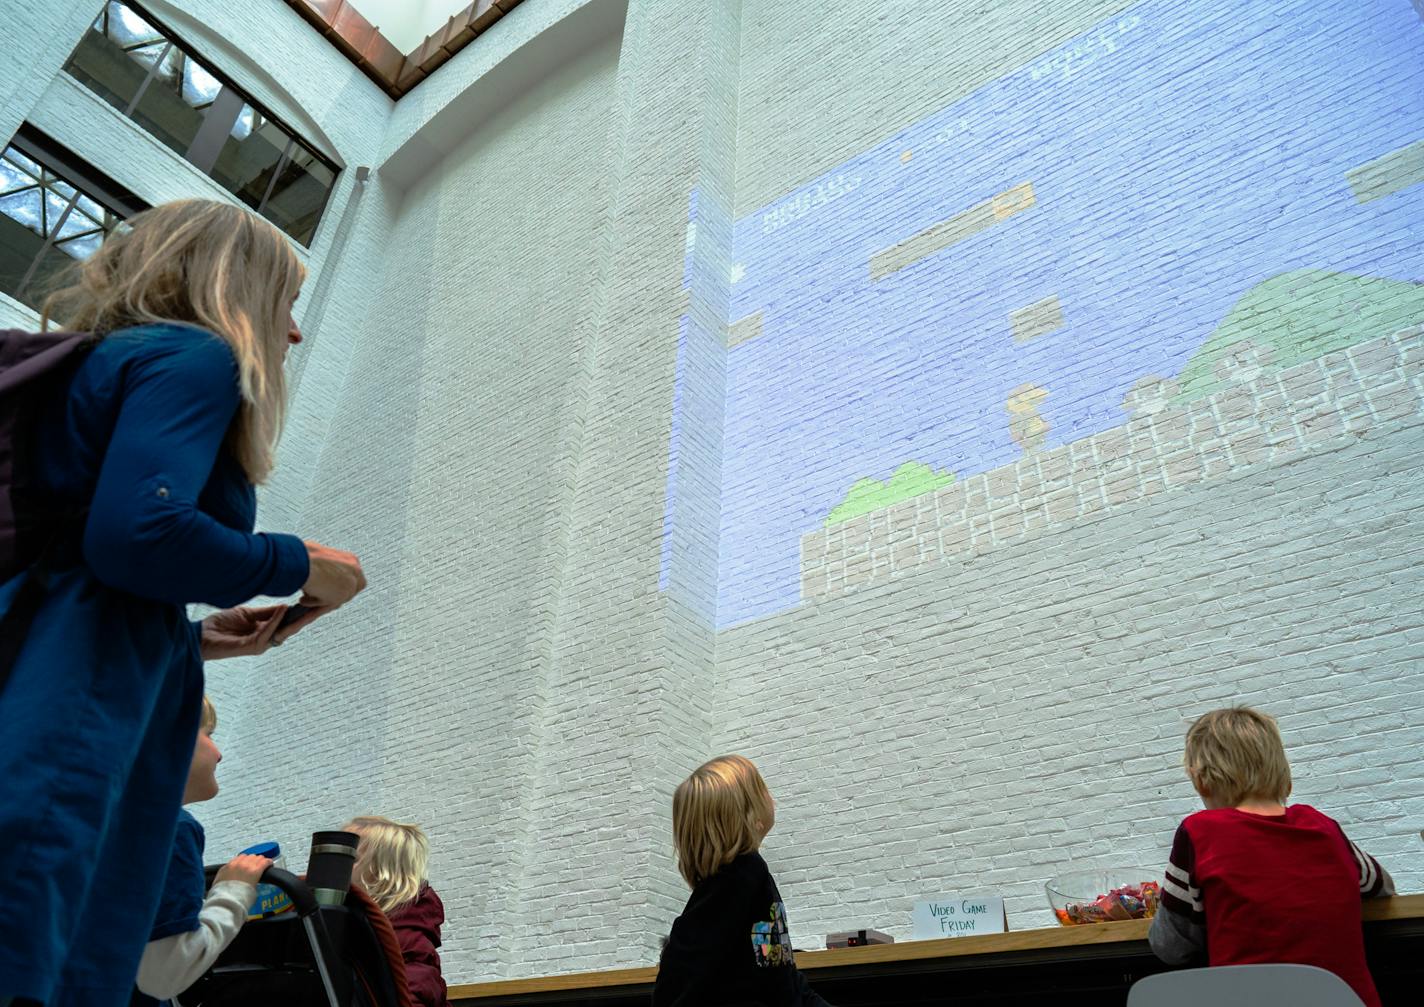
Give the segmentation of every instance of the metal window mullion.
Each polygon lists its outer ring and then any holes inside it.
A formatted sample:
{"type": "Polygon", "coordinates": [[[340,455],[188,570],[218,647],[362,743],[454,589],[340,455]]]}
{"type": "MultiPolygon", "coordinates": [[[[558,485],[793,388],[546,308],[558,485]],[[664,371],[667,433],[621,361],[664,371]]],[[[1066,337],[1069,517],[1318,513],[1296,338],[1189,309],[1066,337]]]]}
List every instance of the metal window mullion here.
{"type": "Polygon", "coordinates": [[[176,64],[176,74],[175,83],[176,93],[181,101],[183,98],[183,91],[186,78],[187,68],[187,64],[190,58],[186,52],[180,49],[176,64]]]}
{"type": "Polygon", "coordinates": [[[257,208],[257,213],[263,213],[270,199],[277,180],[282,170],[288,163],[295,139],[289,135],[286,147],[278,161],[263,197],[257,208]]]}
{"type": "Polygon", "coordinates": [[[173,47],[173,42],[169,39],[159,56],[149,68],[148,74],[124,112],[124,116],[132,118],[134,111],[150,86],[160,67],[173,47]]]}
{"type": "MultiPolygon", "coordinates": [[[[59,233],[71,212],[76,205],[81,193],[77,186],[75,191],[53,228],[47,228],[42,247],[30,264],[24,276],[16,289],[16,296],[23,294],[31,281],[40,263],[55,243],[55,236],[59,233]]],[[[47,209],[47,201],[44,197],[47,188],[41,184],[41,200],[42,222],[47,209]]]]}
{"type": "Polygon", "coordinates": [[[41,193],[43,193],[43,187],[42,183],[37,181],[33,183],[21,185],[16,188],[0,192],[0,197],[9,197],[37,187],[41,189],[41,193]]]}

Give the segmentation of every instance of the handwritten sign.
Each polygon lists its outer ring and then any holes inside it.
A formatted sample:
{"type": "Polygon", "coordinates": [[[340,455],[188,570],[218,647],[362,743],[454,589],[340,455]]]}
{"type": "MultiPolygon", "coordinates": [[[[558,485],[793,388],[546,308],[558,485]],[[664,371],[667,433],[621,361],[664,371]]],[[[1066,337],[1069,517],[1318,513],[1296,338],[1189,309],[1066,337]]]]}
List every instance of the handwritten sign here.
{"type": "Polygon", "coordinates": [[[931,939],[978,934],[1004,933],[1007,929],[1003,897],[966,897],[955,895],[946,895],[914,904],[912,913],[913,939],[931,939]]]}

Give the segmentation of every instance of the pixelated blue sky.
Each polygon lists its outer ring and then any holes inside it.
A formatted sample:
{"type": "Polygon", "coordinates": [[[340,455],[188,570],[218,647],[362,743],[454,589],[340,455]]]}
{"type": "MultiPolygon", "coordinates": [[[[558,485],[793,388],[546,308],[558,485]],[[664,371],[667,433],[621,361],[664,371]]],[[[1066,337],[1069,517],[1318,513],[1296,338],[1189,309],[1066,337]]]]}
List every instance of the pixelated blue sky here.
{"type": "Polygon", "coordinates": [[[725,628],[799,603],[799,543],[863,476],[883,479],[909,459],[966,476],[1012,462],[1022,454],[1009,435],[1005,399],[1021,383],[1048,390],[1039,410],[1050,426],[1046,447],[1068,442],[1122,423],[1125,391],[1144,374],[1176,374],[1248,288],[1279,273],[1309,267],[1411,280],[1424,280],[1424,185],[1361,205],[1350,191],[1345,172],[1424,137],[1424,31],[1409,1],[1308,0],[1246,5],[1160,0],[1140,4],[863,153],[735,224],[731,321],[762,312],[762,334],[728,352],[717,626],[725,628]],[[881,279],[871,280],[871,256],[1025,181],[1032,184],[1036,205],[881,279]],[[1037,339],[1015,343],[1008,314],[1051,295],[1060,298],[1065,325],[1037,339]]]}

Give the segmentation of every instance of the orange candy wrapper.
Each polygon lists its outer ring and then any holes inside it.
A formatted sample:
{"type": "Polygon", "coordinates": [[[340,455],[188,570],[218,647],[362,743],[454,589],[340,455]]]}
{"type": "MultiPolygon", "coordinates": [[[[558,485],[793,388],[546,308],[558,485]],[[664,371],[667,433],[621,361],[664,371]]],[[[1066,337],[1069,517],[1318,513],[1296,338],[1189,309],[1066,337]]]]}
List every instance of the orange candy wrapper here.
{"type": "Polygon", "coordinates": [[[1146,918],[1155,915],[1160,894],[1160,882],[1151,881],[1114,889],[1090,902],[1069,904],[1053,911],[1061,925],[1075,925],[1146,918]]]}

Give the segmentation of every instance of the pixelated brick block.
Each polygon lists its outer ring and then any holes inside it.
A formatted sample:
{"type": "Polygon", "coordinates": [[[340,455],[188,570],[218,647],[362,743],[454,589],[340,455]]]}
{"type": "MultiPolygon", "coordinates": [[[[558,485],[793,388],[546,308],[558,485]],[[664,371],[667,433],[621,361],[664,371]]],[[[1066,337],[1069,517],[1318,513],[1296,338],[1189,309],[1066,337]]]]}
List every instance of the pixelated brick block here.
{"type": "Polygon", "coordinates": [[[951,521],[964,513],[966,505],[966,492],[963,482],[958,481],[935,491],[934,497],[940,518],[942,523],[951,521]]]}
{"type": "Polygon", "coordinates": [[[826,563],[824,575],[813,568],[819,547],[838,557],[844,542],[845,586],[854,588],[933,562],[980,554],[1055,526],[1101,518],[1113,508],[1230,472],[1233,468],[1286,462],[1312,450],[1327,450],[1347,434],[1364,432],[1371,424],[1419,416],[1423,391],[1412,378],[1424,364],[1424,328],[1412,328],[1281,370],[1269,370],[1270,359],[1249,343],[1233,348],[1230,385],[1214,395],[1183,405],[1174,404],[1175,383],[1153,377],[1137,382],[1124,405],[1134,417],[1124,425],[962,480],[934,492],[839,525],[825,533],[824,547],[813,543],[820,533],[803,538],[803,582],[824,593],[837,582],[839,572],[826,563]]]}
{"type": "Polygon", "coordinates": [[[906,572],[917,568],[921,561],[921,552],[917,543],[912,541],[898,545],[891,550],[891,559],[892,569],[896,572],[906,572]]]}
{"type": "Polygon", "coordinates": [[[989,498],[995,501],[1001,501],[1014,497],[1017,487],[1015,466],[1003,466],[998,469],[993,470],[987,474],[987,487],[989,498]]]}
{"type": "Polygon", "coordinates": [[[1164,459],[1163,470],[1169,483],[1174,486],[1186,485],[1200,480],[1204,473],[1203,460],[1196,450],[1190,449],[1175,451],[1164,459]]]}
{"type": "Polygon", "coordinates": [[[1093,437],[1095,453],[1100,462],[1104,464],[1122,460],[1127,456],[1130,446],[1125,427],[1119,426],[1103,432],[1093,437]]]}
{"type": "Polygon", "coordinates": [[[1346,179],[1357,202],[1364,203],[1379,199],[1424,181],[1424,140],[1420,140],[1391,152],[1377,159],[1346,172],[1346,179]]]}
{"type": "Polygon", "coordinates": [[[1030,208],[1036,204],[1036,196],[1031,182],[1025,182],[996,195],[990,200],[995,218],[1001,220],[1030,208]]]}
{"type": "Polygon", "coordinates": [[[1385,338],[1370,341],[1350,348],[1349,355],[1357,374],[1363,379],[1367,380],[1373,377],[1383,376],[1394,370],[1399,364],[1398,350],[1392,340],[1385,338]]]}
{"type": "MultiPolygon", "coordinates": [[[[1232,437],[1226,442],[1231,451],[1231,458],[1236,466],[1256,465],[1270,459],[1270,447],[1264,432],[1258,429],[1244,431],[1232,437]]],[[[1209,455],[1202,455],[1203,474],[1215,474],[1216,469],[1207,463],[1209,455]]]]}
{"type": "Polygon", "coordinates": [[[1299,425],[1303,439],[1310,444],[1319,444],[1345,432],[1343,420],[1338,410],[1331,405],[1324,405],[1300,418],[1299,425]]]}
{"type": "Polygon", "coordinates": [[[1371,389],[1368,395],[1369,404],[1378,420],[1384,422],[1402,419],[1411,415],[1417,411],[1419,406],[1419,397],[1411,383],[1403,381],[1396,381],[1380,385],[1371,389]]]}
{"type": "Polygon", "coordinates": [[[934,225],[870,257],[869,269],[872,280],[877,280],[949,247],[1035,205],[1036,201],[1031,182],[1025,182],[934,225]]]}
{"type": "Polygon", "coordinates": [[[998,541],[1003,542],[1022,537],[1026,530],[1024,511],[1020,508],[1009,508],[991,512],[991,520],[994,536],[998,541]]]}
{"type": "Polygon", "coordinates": [[[1411,379],[1424,372],[1424,325],[1402,330],[1391,337],[1400,352],[1400,362],[1402,371],[1405,377],[1411,379]]]}
{"type": "Polygon", "coordinates": [[[803,566],[810,565],[823,565],[827,554],[827,545],[828,537],[823,529],[803,536],[801,540],[803,566]]]}
{"type": "Polygon", "coordinates": [[[735,321],[728,327],[727,346],[730,349],[757,338],[763,334],[763,312],[759,310],[753,313],[735,321]]]}
{"type": "Polygon", "coordinates": [[[1049,521],[1054,524],[1059,524],[1067,522],[1078,516],[1078,495],[1070,488],[1062,488],[1051,493],[1046,497],[1044,505],[1049,521]]]}
{"type": "Polygon", "coordinates": [[[971,536],[968,521],[957,523],[941,528],[939,535],[940,550],[943,555],[952,557],[961,555],[968,551],[971,536]]]}
{"type": "Polygon", "coordinates": [[[1070,474],[1070,460],[1069,451],[1066,446],[1060,446],[1040,453],[1037,457],[1037,461],[1039,477],[1044,484],[1055,485],[1067,482],[1070,474]]]}
{"type": "Polygon", "coordinates": [[[1060,299],[1056,293],[1008,314],[1014,342],[1022,343],[1047,334],[1063,326],[1065,322],[1060,299]]]}

